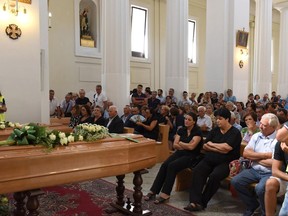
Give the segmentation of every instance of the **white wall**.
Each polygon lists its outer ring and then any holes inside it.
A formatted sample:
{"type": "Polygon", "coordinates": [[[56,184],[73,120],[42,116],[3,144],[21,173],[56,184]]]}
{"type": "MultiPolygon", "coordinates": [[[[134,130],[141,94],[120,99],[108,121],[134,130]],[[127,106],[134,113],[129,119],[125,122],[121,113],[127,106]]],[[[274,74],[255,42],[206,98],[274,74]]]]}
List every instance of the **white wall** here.
{"type": "Polygon", "coordinates": [[[50,83],[50,88],[55,90],[55,95],[58,100],[63,100],[67,92],[78,92],[82,88],[86,90],[86,93],[92,97],[93,93],[89,94],[89,91],[94,92],[96,84],[101,84],[101,59],[96,58],[78,57],[75,56],[75,41],[74,33],[75,28],[74,23],[74,1],[68,0],[50,0],[49,10],[52,14],[51,27],[49,30],[49,39],[50,83]]]}
{"type": "Polygon", "coordinates": [[[244,55],[240,55],[241,48],[237,47],[236,46],[236,41],[237,31],[239,30],[243,30],[243,27],[246,32],[249,32],[249,0],[236,0],[234,3],[234,14],[233,35],[234,61],[232,66],[233,70],[232,83],[233,81],[233,93],[237,96],[237,100],[245,102],[249,93],[248,91],[249,89],[249,62],[248,55],[246,59],[245,58],[245,49],[241,49],[244,50],[244,55]],[[244,64],[244,65],[241,69],[239,66],[239,61],[242,60],[244,64]],[[244,85],[247,88],[243,88],[244,85]]]}
{"type": "MultiPolygon", "coordinates": [[[[95,85],[101,83],[102,63],[101,54],[99,58],[75,57],[74,28],[74,1],[68,0],[50,0],[49,8],[52,13],[52,27],[49,31],[50,87],[56,91],[56,97],[63,100],[65,93],[69,91],[78,92],[79,88],[83,88],[92,95],[95,90],[95,85]]],[[[144,87],[149,86],[153,89],[162,88],[166,94],[169,86],[165,86],[165,74],[166,12],[166,0],[130,0],[130,4],[134,4],[149,8],[149,34],[150,40],[149,47],[150,53],[148,61],[142,61],[131,59],[130,64],[130,89],[136,88],[137,84],[142,83],[144,87]]],[[[224,90],[224,82],[219,89],[205,89],[204,86],[205,79],[204,75],[206,70],[205,65],[206,61],[205,57],[206,53],[206,0],[189,0],[189,17],[195,18],[198,22],[197,31],[198,35],[198,64],[194,65],[189,65],[189,93],[194,92],[199,93],[208,90],[216,90],[220,92],[224,90]]],[[[276,45],[278,38],[278,33],[277,24],[273,22],[273,39],[275,35],[276,45]]],[[[272,89],[277,85],[277,65],[275,65],[275,73],[273,77],[272,89]]],[[[215,63],[220,64],[216,59],[212,59],[215,63]]],[[[247,88],[249,92],[250,86],[250,79],[247,88]]],[[[215,76],[215,82],[222,82],[217,80],[217,76],[215,76]]],[[[210,60],[209,60],[211,67],[214,67],[210,60]]],[[[240,73],[240,80],[244,79],[240,73]]],[[[275,47],[276,54],[279,48],[275,47]]],[[[106,90],[108,96],[109,98],[109,90],[106,90]]],[[[249,49],[253,51],[252,45],[249,49]]],[[[215,43],[210,45],[215,47],[215,43]]],[[[221,51],[219,51],[218,55],[221,55],[221,51]]],[[[231,55],[238,54],[232,52],[231,55]]],[[[251,12],[253,16],[253,7],[251,12]]],[[[249,77],[251,72],[249,71],[249,77]]]]}
{"type": "MultiPolygon", "coordinates": [[[[0,45],[1,49],[0,56],[1,71],[0,76],[0,88],[6,100],[8,110],[6,116],[6,120],[15,122],[15,121],[23,123],[32,122],[39,122],[47,120],[42,118],[42,109],[47,111],[48,116],[48,95],[47,98],[47,102],[43,103],[41,99],[42,94],[41,90],[40,73],[40,49],[45,48],[45,44],[41,43],[40,37],[39,0],[33,0],[31,5],[25,5],[27,13],[24,17],[11,15],[7,16],[3,15],[4,11],[0,10],[0,45]],[[5,33],[6,26],[13,23],[17,25],[22,30],[22,34],[20,38],[16,40],[10,39],[5,33]]],[[[48,87],[42,85],[42,90],[48,87]]],[[[40,34],[45,35],[45,31],[40,34]]],[[[45,4],[41,6],[45,8],[45,4]]],[[[19,3],[20,6],[23,3],[19,3]]]]}

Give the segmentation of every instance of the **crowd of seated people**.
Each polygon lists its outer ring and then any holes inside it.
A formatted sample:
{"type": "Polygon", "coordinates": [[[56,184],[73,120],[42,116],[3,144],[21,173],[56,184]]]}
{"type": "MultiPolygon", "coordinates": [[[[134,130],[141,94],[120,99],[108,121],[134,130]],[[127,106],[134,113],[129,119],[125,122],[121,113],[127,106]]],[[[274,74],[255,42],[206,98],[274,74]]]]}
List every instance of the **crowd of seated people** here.
{"type": "MultiPolygon", "coordinates": [[[[277,139],[276,134],[281,125],[287,126],[287,117],[288,101],[272,91],[271,99],[266,93],[261,97],[252,93],[247,96],[247,101],[238,101],[231,88],[224,93],[206,92],[197,95],[194,91],[188,99],[188,91],[182,91],[182,97],[177,99],[174,88],[170,88],[166,97],[161,88],[154,91],[147,87],[143,92],[143,86],[139,84],[132,94],[130,103],[123,108],[123,115],[119,118],[117,107],[110,104],[104,107],[96,105],[85,98],[85,91],[81,89],[78,97],[71,93],[67,94],[59,107],[60,116],[71,116],[70,126],[74,127],[80,123],[86,122],[98,124],[108,127],[111,133],[123,133],[123,127],[134,127],[135,133],[139,133],[146,137],[157,140],[159,131],[159,124],[169,125],[169,141],[171,150],[180,151],[177,144],[183,138],[180,129],[187,127],[184,120],[188,114],[194,113],[197,118],[196,124],[201,132],[201,140],[205,134],[206,138],[203,148],[208,153],[203,162],[196,166],[193,171],[195,176],[191,183],[190,196],[190,203],[184,208],[189,211],[197,211],[205,209],[210,199],[216,192],[219,186],[219,182],[228,176],[229,162],[239,157],[240,142],[247,145],[243,156],[253,161],[251,173],[246,171],[232,179],[232,183],[238,192],[240,198],[248,209],[243,210],[244,215],[252,215],[257,207],[261,207],[262,215],[265,215],[265,205],[269,200],[274,201],[279,189],[283,187],[282,183],[287,181],[280,172],[288,172],[279,168],[279,163],[274,167],[273,153],[275,147],[275,160],[283,160],[282,164],[288,153],[287,140],[276,143],[277,139]],[[251,182],[247,183],[247,177],[253,174],[253,182],[260,184],[255,189],[258,199],[248,193],[246,189],[251,182]],[[265,170],[265,176],[258,177],[256,173],[265,170]],[[265,186],[271,195],[265,197],[265,186]],[[269,141],[269,145],[263,144],[269,141]],[[106,111],[107,117],[103,116],[106,111]]],[[[150,200],[151,195],[162,192],[156,204],[168,201],[170,194],[170,186],[166,189],[162,182],[157,189],[151,188],[151,194],[145,199],[150,200]]],[[[270,212],[275,211],[274,203],[267,207],[266,216],[270,212]]],[[[55,98],[51,97],[50,101],[55,105],[55,98]]],[[[169,181],[169,185],[173,184],[175,180],[169,181]]],[[[182,167],[175,167],[176,171],[182,167]]],[[[288,194],[286,203],[288,207],[288,194]]],[[[187,142],[187,149],[190,143],[187,142]]],[[[163,175],[167,175],[166,170],[163,175]]]]}

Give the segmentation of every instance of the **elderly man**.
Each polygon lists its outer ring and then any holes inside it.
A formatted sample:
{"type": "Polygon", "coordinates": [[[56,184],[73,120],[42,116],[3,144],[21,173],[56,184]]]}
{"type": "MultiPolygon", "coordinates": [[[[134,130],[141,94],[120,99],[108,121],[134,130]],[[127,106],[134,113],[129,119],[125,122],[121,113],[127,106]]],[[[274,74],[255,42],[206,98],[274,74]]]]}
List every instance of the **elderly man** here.
{"type": "Polygon", "coordinates": [[[206,107],[202,106],[199,106],[198,109],[198,115],[197,124],[200,128],[203,134],[203,136],[207,136],[208,132],[211,131],[212,127],[212,122],[211,117],[206,114],[206,107]]]}
{"type": "Polygon", "coordinates": [[[72,114],[71,113],[72,108],[75,104],[74,100],[73,102],[72,99],[72,93],[70,92],[65,95],[65,99],[61,101],[60,105],[61,117],[71,117],[72,114]]]}
{"type": "Polygon", "coordinates": [[[120,117],[118,115],[118,111],[116,106],[112,105],[110,105],[108,111],[109,117],[106,121],[106,126],[108,129],[110,134],[111,133],[123,133],[124,129],[124,124],[120,117]]]}
{"type": "Polygon", "coordinates": [[[276,137],[278,141],[275,147],[273,160],[272,165],[272,176],[267,180],[266,185],[265,200],[265,204],[266,216],[274,216],[275,214],[277,202],[277,196],[282,196],[286,193],[285,199],[279,214],[281,216],[287,215],[288,211],[288,194],[286,191],[288,184],[288,168],[287,170],[288,162],[288,122],[286,122],[281,129],[278,130],[276,137]]]}
{"type": "Polygon", "coordinates": [[[272,153],[275,147],[277,141],[276,139],[276,130],[279,124],[278,119],[276,115],[271,113],[267,113],[262,116],[260,123],[260,132],[254,134],[245,148],[243,154],[245,158],[252,160],[252,167],[249,169],[245,169],[237,175],[231,180],[231,184],[233,185],[237,192],[240,198],[246,206],[246,210],[242,216],[248,216],[253,215],[255,211],[260,205],[262,213],[262,215],[265,215],[265,204],[264,202],[265,186],[267,179],[269,179],[271,175],[272,157],[272,153]],[[249,187],[251,183],[257,183],[254,193],[249,187]]]}

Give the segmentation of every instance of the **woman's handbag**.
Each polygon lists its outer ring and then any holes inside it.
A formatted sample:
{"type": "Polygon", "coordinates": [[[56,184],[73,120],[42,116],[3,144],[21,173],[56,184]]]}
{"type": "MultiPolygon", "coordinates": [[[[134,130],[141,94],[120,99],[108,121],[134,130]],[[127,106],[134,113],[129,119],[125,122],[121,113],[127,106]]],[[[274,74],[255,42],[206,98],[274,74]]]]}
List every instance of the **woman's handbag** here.
{"type": "Polygon", "coordinates": [[[229,164],[230,173],[230,177],[234,177],[235,176],[239,173],[244,169],[249,169],[250,167],[251,169],[252,161],[248,159],[243,158],[245,157],[240,157],[239,159],[231,161],[229,164]]]}

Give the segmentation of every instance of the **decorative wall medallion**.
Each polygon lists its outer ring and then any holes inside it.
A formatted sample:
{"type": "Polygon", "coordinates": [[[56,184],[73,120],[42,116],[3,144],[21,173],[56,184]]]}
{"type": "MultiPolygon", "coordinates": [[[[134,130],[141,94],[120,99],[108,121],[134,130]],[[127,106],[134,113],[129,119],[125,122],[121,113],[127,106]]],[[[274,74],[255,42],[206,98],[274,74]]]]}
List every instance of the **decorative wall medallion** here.
{"type": "Polygon", "coordinates": [[[15,24],[8,24],[10,25],[6,27],[6,33],[9,37],[10,38],[14,40],[18,39],[21,36],[22,32],[20,28],[17,28],[19,27],[15,24]]]}

